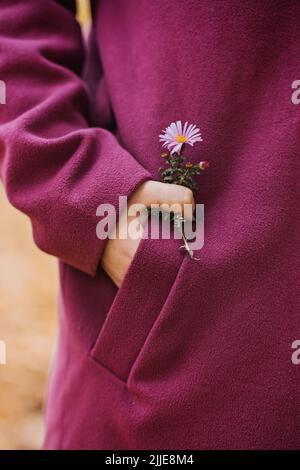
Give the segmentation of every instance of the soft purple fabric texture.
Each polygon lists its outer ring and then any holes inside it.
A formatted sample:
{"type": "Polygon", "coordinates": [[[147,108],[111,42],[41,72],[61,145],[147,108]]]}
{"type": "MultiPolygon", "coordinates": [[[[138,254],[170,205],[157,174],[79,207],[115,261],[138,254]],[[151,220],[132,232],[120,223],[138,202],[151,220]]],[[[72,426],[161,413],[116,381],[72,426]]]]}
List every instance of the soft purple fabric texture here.
{"type": "Polygon", "coordinates": [[[1,172],[9,200],[31,218],[35,242],[42,249],[60,259],[60,338],[48,394],[45,449],[256,449],[300,449],[300,367],[291,363],[292,341],[300,339],[299,238],[299,150],[300,107],[292,103],[292,82],[300,77],[300,4],[293,0],[189,0],[109,0],[93,1],[93,45],[85,74],[92,93],[81,78],[84,54],[80,29],[68,5],[50,0],[0,1],[0,78],[7,83],[7,104],[0,107],[0,150],[1,172]],[[99,266],[104,243],[96,239],[96,207],[104,201],[117,205],[118,194],[129,195],[144,179],[157,179],[161,161],[158,137],[160,130],[179,118],[199,125],[205,140],[187,151],[192,161],[209,159],[211,166],[202,178],[195,202],[205,203],[205,244],[196,263],[178,251],[180,240],[142,240],[119,291],[99,266]]]}

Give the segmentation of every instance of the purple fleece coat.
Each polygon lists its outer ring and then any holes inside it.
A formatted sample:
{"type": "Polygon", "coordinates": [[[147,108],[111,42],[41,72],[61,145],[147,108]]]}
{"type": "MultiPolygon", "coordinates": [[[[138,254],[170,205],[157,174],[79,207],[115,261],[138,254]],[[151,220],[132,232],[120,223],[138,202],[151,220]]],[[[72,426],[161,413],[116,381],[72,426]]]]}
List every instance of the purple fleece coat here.
{"type": "Polygon", "coordinates": [[[292,84],[300,78],[300,2],[293,0],[151,0],[93,0],[94,46],[88,61],[88,87],[82,79],[84,51],[80,29],[74,17],[73,2],[0,0],[0,79],[7,83],[7,104],[0,106],[0,156],[2,176],[10,202],[30,217],[37,246],[60,259],[60,337],[47,400],[45,449],[255,449],[300,449],[300,367],[291,362],[293,340],[300,339],[299,238],[300,219],[299,150],[300,111],[292,84]],[[211,164],[195,196],[196,202],[205,204],[205,247],[196,254],[202,259],[196,263],[178,251],[180,240],[142,240],[119,291],[99,265],[105,242],[96,238],[96,207],[101,203],[118,204],[118,195],[130,195],[143,180],[158,179],[161,146],[157,137],[162,129],[179,118],[199,125],[205,140],[186,152],[192,161],[209,160],[211,164]]]}

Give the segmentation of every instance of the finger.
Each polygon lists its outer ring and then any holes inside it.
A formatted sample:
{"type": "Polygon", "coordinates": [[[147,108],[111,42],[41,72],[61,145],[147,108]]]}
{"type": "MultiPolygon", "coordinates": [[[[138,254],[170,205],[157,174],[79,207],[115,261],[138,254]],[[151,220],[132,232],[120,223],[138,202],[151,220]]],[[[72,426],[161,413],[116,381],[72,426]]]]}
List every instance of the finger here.
{"type": "Polygon", "coordinates": [[[155,189],[153,185],[152,202],[160,205],[164,211],[170,212],[181,213],[185,218],[192,219],[195,205],[193,194],[191,190],[183,186],[172,184],[160,183],[158,181],[155,189]]]}

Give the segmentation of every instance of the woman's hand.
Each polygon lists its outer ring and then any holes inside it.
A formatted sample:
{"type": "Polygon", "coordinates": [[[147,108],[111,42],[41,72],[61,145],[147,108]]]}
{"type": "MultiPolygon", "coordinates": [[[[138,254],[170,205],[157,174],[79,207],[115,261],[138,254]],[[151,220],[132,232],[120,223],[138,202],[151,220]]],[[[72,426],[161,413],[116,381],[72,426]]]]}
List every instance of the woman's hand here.
{"type": "MultiPolygon", "coordinates": [[[[128,200],[128,213],[132,204],[142,204],[148,208],[153,204],[163,205],[164,210],[171,210],[174,212],[180,212],[188,218],[191,214],[184,212],[184,204],[191,204],[193,213],[195,205],[192,191],[185,187],[173,184],[169,184],[153,181],[146,181],[140,185],[128,200]]],[[[102,267],[118,288],[120,287],[126,273],[139,244],[140,239],[131,239],[127,231],[127,238],[112,238],[108,240],[102,258],[102,267]]],[[[127,228],[131,221],[137,217],[126,214],[122,214],[115,230],[115,234],[119,234],[119,230],[123,232],[126,222],[127,215],[127,228]]]]}

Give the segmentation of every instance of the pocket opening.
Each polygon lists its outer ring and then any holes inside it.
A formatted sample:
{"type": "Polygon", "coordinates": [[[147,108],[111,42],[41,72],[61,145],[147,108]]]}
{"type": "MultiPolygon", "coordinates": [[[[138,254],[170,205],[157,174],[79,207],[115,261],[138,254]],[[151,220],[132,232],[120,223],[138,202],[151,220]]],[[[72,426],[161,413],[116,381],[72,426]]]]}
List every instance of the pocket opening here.
{"type": "Polygon", "coordinates": [[[119,378],[126,382],[133,366],[155,321],[162,309],[176,278],[179,269],[184,258],[179,248],[181,242],[171,237],[170,239],[153,239],[149,238],[141,239],[127,272],[107,314],[94,345],[91,350],[91,357],[119,378]]]}

